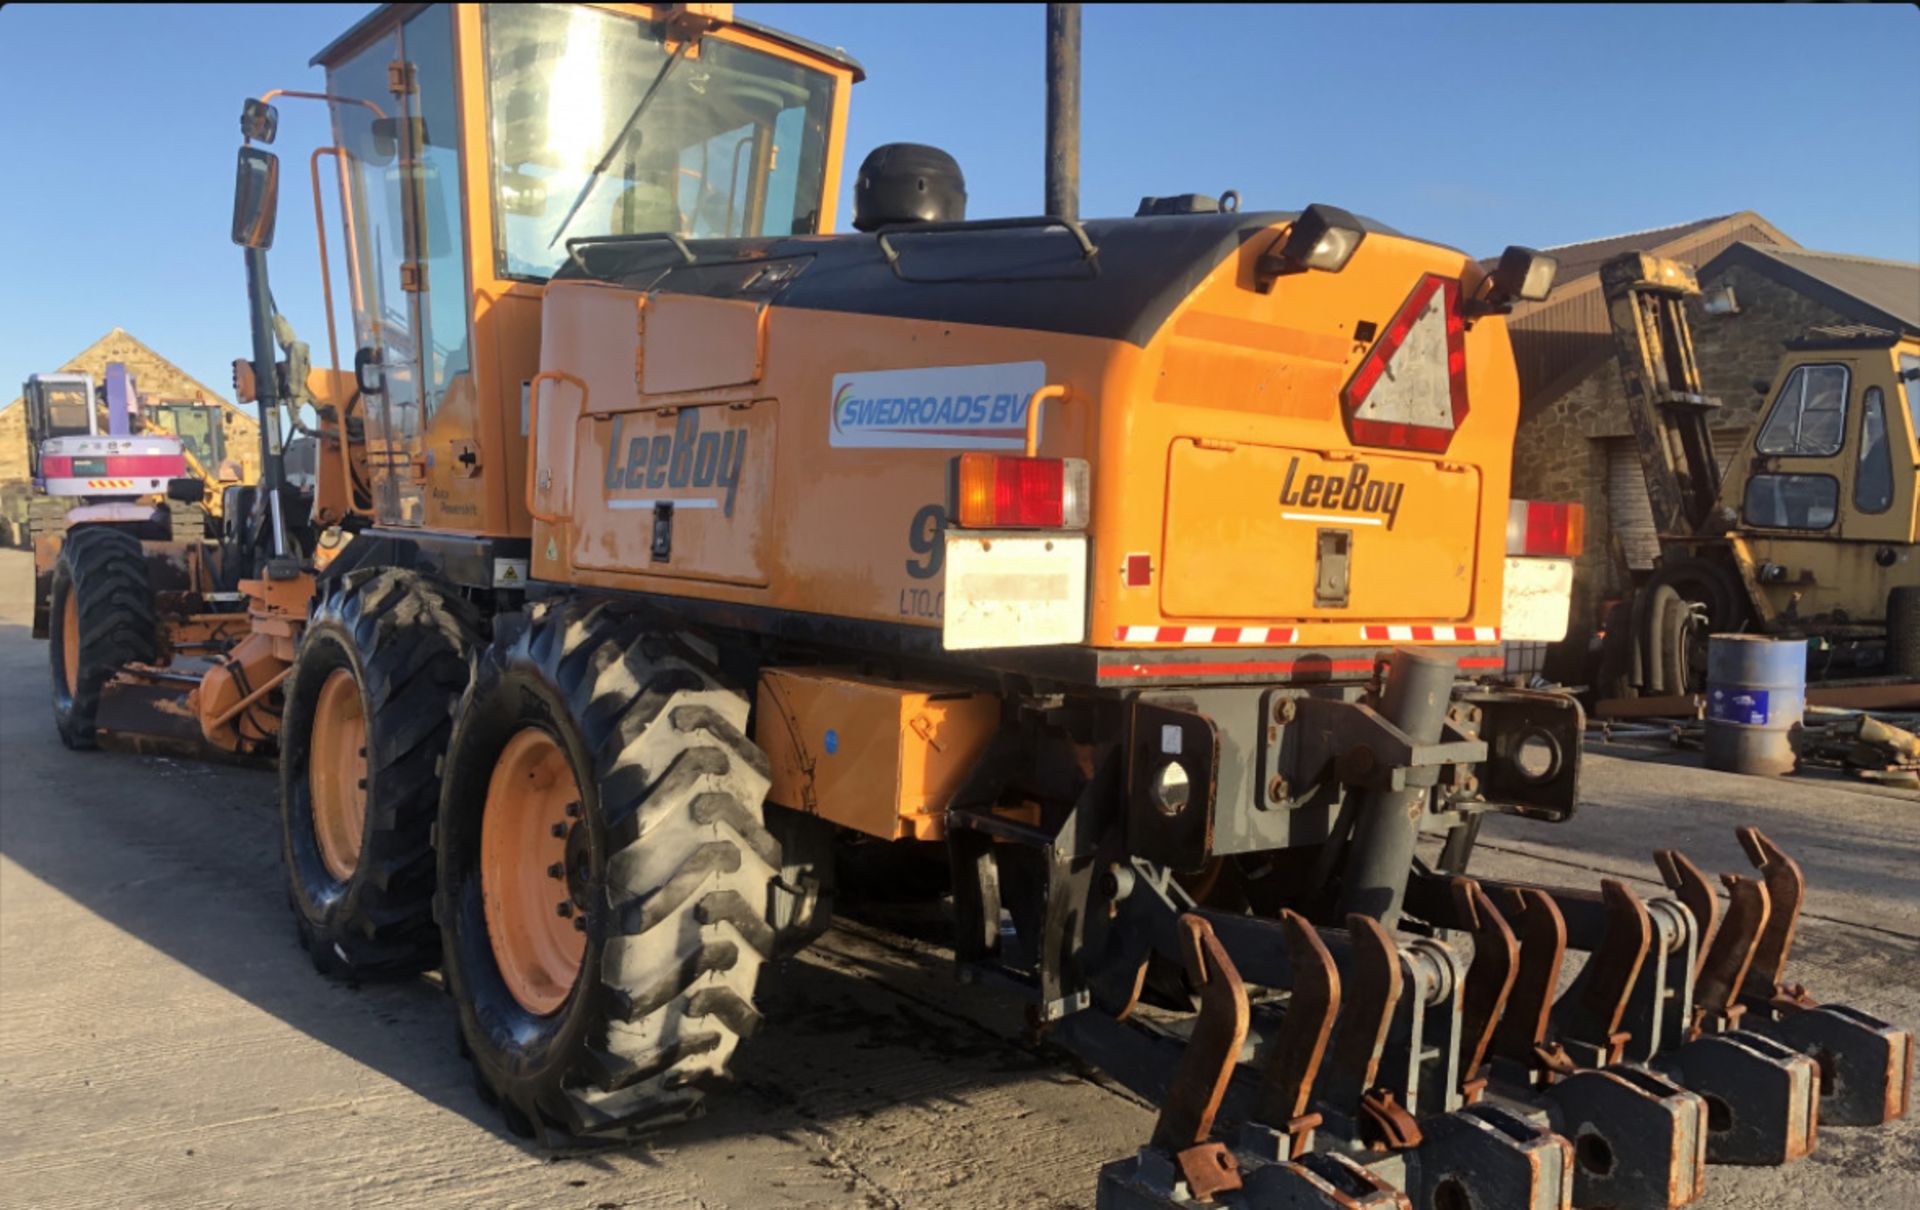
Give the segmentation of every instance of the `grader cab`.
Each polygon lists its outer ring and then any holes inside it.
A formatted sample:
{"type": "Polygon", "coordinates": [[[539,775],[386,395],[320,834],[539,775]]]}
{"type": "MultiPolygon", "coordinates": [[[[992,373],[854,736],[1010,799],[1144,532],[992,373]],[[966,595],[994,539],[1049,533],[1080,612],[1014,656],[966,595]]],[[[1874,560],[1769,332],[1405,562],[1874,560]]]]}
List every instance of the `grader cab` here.
{"type": "Polygon", "coordinates": [[[760,1025],[753,992],[862,887],[836,884],[837,845],[941,855],[960,972],[1020,996],[1052,1039],[1167,1107],[1143,1152],[1102,1174],[1109,1206],[1673,1206],[1696,1197],[1705,1160],[1783,1162],[1812,1147],[1814,1121],[1879,1123],[1905,1112],[1908,1035],[1781,982],[1802,890],[1792,861],[1754,833],[1764,880],[1736,879],[1724,913],[1710,885],[1678,853],[1662,856],[1677,897],[1642,901],[1616,882],[1598,892],[1476,881],[1465,873],[1480,820],[1566,818],[1577,802],[1582,714],[1572,699],[1498,686],[1500,640],[1558,637],[1577,510],[1508,498],[1516,376],[1502,314],[1514,298],[1544,295],[1553,265],[1524,248],[1488,274],[1463,254],[1323,205],[1268,212],[1150,203],[1135,217],[965,219],[964,175],[936,148],[895,144],[872,153],[854,179],[854,234],[833,235],[849,90],[862,77],[845,54],[733,18],[727,6],[389,6],[319,54],[327,83],[248,102],[234,214],[245,247],[254,356],[237,369],[263,412],[258,569],[241,600],[142,586],[139,555],[112,542],[71,543],[54,612],[80,620],[53,672],[63,731],[108,739],[105,696],[195,724],[203,742],[234,753],[278,754],[285,868],[300,934],[318,967],[352,979],[440,968],[457,1009],[462,1048],[511,1129],[560,1147],[620,1139],[698,1114],[706,1090],[760,1025]],[[267,286],[278,164],[274,96],[323,102],[334,142],[308,160],[338,188],[350,367],[313,368],[267,286]],[[296,514],[280,462],[281,413],[311,407],[320,443],[311,512],[296,514]],[[322,569],[321,525],[354,536],[322,569]],[[1557,997],[1568,950],[1592,955],[1557,997]]]}

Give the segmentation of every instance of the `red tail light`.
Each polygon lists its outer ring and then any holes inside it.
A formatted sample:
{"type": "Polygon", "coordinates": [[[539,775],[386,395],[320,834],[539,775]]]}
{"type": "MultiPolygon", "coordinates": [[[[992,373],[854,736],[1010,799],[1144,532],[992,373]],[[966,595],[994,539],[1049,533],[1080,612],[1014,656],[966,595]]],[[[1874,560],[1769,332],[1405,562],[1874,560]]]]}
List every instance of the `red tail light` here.
{"type": "Polygon", "coordinates": [[[1507,554],[1512,555],[1574,557],[1581,553],[1584,546],[1584,506],[1577,503],[1558,503],[1515,500],[1510,502],[1507,530],[1507,554]]]}
{"type": "Polygon", "coordinates": [[[1031,458],[968,452],[959,456],[957,525],[974,528],[1084,528],[1088,518],[1088,463],[1078,459],[1031,458]]]}

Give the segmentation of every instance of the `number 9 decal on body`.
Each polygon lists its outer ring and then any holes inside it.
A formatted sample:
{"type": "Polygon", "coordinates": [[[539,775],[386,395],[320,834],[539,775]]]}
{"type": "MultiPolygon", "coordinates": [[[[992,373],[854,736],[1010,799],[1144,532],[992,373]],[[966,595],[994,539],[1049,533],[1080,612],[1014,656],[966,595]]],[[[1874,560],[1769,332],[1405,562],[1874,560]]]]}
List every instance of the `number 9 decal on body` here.
{"type": "Polygon", "coordinates": [[[917,511],[910,524],[909,546],[916,555],[923,556],[920,560],[909,559],[906,563],[906,570],[910,576],[919,579],[932,578],[941,572],[944,560],[944,533],[947,523],[947,512],[941,504],[930,504],[917,511]]]}

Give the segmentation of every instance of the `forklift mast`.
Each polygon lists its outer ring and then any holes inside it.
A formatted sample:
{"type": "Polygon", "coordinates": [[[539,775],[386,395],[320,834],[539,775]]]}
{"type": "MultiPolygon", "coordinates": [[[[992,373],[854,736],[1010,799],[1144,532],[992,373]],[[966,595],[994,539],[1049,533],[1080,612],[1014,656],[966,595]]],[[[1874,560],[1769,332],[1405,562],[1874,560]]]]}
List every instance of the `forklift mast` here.
{"type": "Polygon", "coordinates": [[[1636,251],[1612,259],[1601,267],[1600,275],[1631,422],[1642,463],[1656,528],[1661,539],[1690,538],[1714,531],[1720,471],[1711,443],[1708,418],[1722,403],[1703,392],[1683,299],[1700,294],[1697,276],[1689,266],[1636,251]]]}

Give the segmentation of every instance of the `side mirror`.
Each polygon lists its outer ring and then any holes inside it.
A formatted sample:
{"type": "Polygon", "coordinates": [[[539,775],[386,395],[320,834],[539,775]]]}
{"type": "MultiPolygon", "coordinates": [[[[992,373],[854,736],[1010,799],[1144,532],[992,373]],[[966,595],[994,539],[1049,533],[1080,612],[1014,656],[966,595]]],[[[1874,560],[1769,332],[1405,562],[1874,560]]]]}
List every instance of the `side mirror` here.
{"type": "Polygon", "coordinates": [[[231,238],[235,244],[252,249],[269,249],[272,245],[277,204],[278,160],[272,153],[253,147],[242,147],[238,154],[231,238]]]}
{"type": "Polygon", "coordinates": [[[244,139],[265,144],[273,144],[277,131],[277,109],[272,105],[250,97],[245,101],[241,118],[241,129],[244,139]]]}
{"type": "Polygon", "coordinates": [[[377,350],[363,346],[354,352],[354,373],[357,390],[364,396],[375,396],[384,394],[384,369],[377,350]]]}

